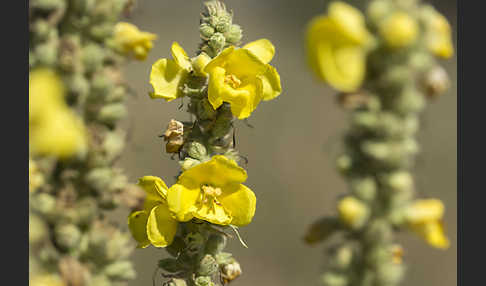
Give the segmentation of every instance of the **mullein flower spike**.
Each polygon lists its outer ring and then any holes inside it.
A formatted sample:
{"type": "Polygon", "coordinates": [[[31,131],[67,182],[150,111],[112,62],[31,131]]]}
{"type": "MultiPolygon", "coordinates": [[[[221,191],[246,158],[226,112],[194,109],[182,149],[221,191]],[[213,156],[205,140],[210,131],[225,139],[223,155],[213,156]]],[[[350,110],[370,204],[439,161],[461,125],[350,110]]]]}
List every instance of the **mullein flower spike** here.
{"type": "MultiPolygon", "coordinates": [[[[128,12],[131,0],[76,1],[60,0],[53,1],[30,0],[29,5],[29,244],[29,284],[33,286],[58,285],[98,286],[107,285],[123,285],[135,277],[135,272],[128,258],[134,248],[129,232],[115,226],[107,217],[108,212],[122,205],[131,208],[139,204],[141,189],[128,183],[122,171],[113,165],[122,153],[126,134],[116,123],[127,114],[124,99],[128,93],[128,88],[122,77],[121,66],[128,58],[144,59],[151,48],[156,35],[141,31],[131,24],[117,21],[122,12],[128,12]]],[[[155,231],[153,237],[160,243],[155,231]]]]}
{"type": "Polygon", "coordinates": [[[229,236],[225,231],[235,231],[245,247],[236,227],[248,225],[252,221],[256,208],[256,197],[252,190],[243,184],[247,178],[247,172],[237,164],[240,158],[233,145],[232,132],[234,118],[243,119],[248,118],[261,102],[277,98],[282,90],[279,73],[269,64],[275,53],[275,48],[269,40],[263,39],[238,47],[242,34],[241,28],[232,22],[232,15],[220,1],[205,2],[206,9],[202,16],[199,31],[203,42],[196,56],[191,58],[176,41],[171,46],[172,59],[158,59],[152,67],[149,79],[154,91],[148,94],[153,99],[163,99],[168,102],[184,97],[189,97],[188,112],[195,116],[194,122],[180,122],[172,119],[163,137],[167,142],[166,153],[178,153],[182,172],[177,178],[177,182],[168,188],[159,177],[145,176],[139,180],[139,185],[143,187],[147,194],[143,208],[135,209],[128,219],[129,228],[141,248],[151,245],[165,248],[172,257],[159,261],[159,267],[165,271],[164,277],[169,277],[168,285],[216,285],[229,283],[241,274],[241,267],[231,254],[223,251],[229,236]]]}
{"type": "Polygon", "coordinates": [[[349,183],[350,192],[337,202],[337,216],[322,218],[312,225],[304,239],[310,244],[325,240],[338,233],[342,233],[342,241],[331,247],[328,269],[322,277],[323,284],[329,286],[391,286],[398,285],[404,276],[403,248],[394,241],[394,230],[407,229],[415,233],[433,247],[446,250],[450,245],[443,224],[444,205],[439,199],[414,199],[415,184],[410,171],[419,148],[415,135],[419,128],[419,115],[429,98],[435,98],[447,89],[449,81],[446,72],[437,62],[437,58],[450,58],[453,52],[450,24],[431,6],[414,1],[374,0],[369,2],[365,17],[358,10],[342,2],[333,2],[329,4],[327,15],[317,17],[311,21],[307,33],[307,48],[310,67],[316,75],[340,92],[338,102],[343,108],[351,113],[351,125],[344,139],[345,153],[337,159],[337,168],[349,183]]]}

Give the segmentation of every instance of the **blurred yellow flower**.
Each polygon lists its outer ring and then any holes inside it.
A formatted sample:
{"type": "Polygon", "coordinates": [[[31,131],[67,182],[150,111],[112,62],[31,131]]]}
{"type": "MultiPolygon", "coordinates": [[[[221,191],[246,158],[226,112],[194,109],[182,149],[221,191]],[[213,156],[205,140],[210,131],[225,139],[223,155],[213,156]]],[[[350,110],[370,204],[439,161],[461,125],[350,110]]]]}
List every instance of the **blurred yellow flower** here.
{"type": "Polygon", "coordinates": [[[162,98],[167,101],[171,101],[179,97],[184,96],[181,89],[184,82],[192,68],[189,58],[183,48],[176,42],[173,42],[171,49],[172,55],[174,59],[167,59],[163,58],[156,61],[152,66],[150,77],[150,84],[154,87],[154,92],[150,94],[151,98],[162,98]]]}
{"type": "Polygon", "coordinates": [[[241,184],[248,178],[245,170],[238,166],[236,162],[221,155],[216,155],[211,158],[211,160],[197,165],[185,171],[179,177],[177,183],[169,189],[167,197],[169,208],[175,215],[179,221],[188,221],[195,217],[215,224],[224,225],[231,224],[237,226],[243,226],[249,224],[254,216],[256,204],[256,198],[253,192],[247,187],[241,184]]]}
{"type": "Polygon", "coordinates": [[[123,53],[128,54],[133,54],[136,59],[140,60],[144,60],[147,56],[153,45],[152,41],[158,37],[155,34],[147,32],[141,31],[134,25],[130,23],[124,22],[120,22],[115,25],[114,32],[114,42],[115,46],[119,48],[123,53]]]}
{"type": "Polygon", "coordinates": [[[128,222],[129,228],[134,238],[138,243],[138,247],[145,248],[151,244],[157,247],[165,247],[171,244],[177,230],[178,222],[172,216],[170,212],[166,201],[168,188],[163,180],[154,176],[145,176],[139,179],[138,185],[144,189],[146,194],[143,210],[133,212],[129,215],[128,222]]]}
{"type": "Polygon", "coordinates": [[[348,92],[353,91],[360,87],[365,75],[365,67],[367,48],[373,38],[367,30],[365,24],[365,20],[361,12],[353,7],[343,2],[333,2],[329,5],[328,14],[315,17],[309,24],[306,37],[307,45],[307,55],[309,64],[317,76],[337,90],[348,92]]]}
{"type": "Polygon", "coordinates": [[[368,217],[369,215],[369,211],[367,206],[359,200],[351,196],[347,196],[340,200],[338,204],[338,212],[340,220],[345,224],[351,227],[355,227],[357,228],[361,227],[368,217]]]}
{"type": "Polygon", "coordinates": [[[432,246],[438,248],[445,249],[449,247],[450,243],[444,232],[444,229],[442,219],[444,211],[444,205],[439,199],[425,199],[423,200],[418,200],[411,204],[406,210],[406,219],[409,227],[425,240],[432,246]]]}
{"type": "Polygon", "coordinates": [[[451,27],[446,18],[432,7],[429,9],[425,10],[429,13],[424,13],[425,26],[426,32],[425,37],[428,49],[434,54],[439,57],[444,58],[449,58],[453,55],[454,51],[452,40],[451,31],[451,27]]]}
{"type": "Polygon", "coordinates": [[[32,154],[50,155],[62,158],[66,158],[81,153],[85,152],[87,144],[85,130],[83,123],[70,109],[63,100],[63,86],[61,81],[53,71],[45,69],[38,69],[30,73],[29,84],[29,144],[32,154]]]}
{"type": "Polygon", "coordinates": [[[204,70],[210,77],[209,81],[208,96],[209,101],[215,110],[225,102],[231,103],[232,114],[240,119],[248,118],[262,100],[270,100],[278,96],[281,92],[281,88],[280,77],[275,68],[268,64],[274,56],[275,49],[272,43],[266,39],[261,39],[250,43],[239,49],[232,46],[225,49],[207,64],[204,70]]]}
{"type": "Polygon", "coordinates": [[[379,28],[379,32],[382,37],[387,45],[392,48],[402,48],[410,46],[415,43],[418,36],[419,30],[419,26],[416,20],[406,13],[401,11],[393,13],[387,17],[380,23],[379,28]]]}
{"type": "Polygon", "coordinates": [[[45,274],[41,275],[36,275],[31,279],[29,281],[29,286],[64,286],[65,284],[62,280],[58,275],[50,274],[45,274]]]}

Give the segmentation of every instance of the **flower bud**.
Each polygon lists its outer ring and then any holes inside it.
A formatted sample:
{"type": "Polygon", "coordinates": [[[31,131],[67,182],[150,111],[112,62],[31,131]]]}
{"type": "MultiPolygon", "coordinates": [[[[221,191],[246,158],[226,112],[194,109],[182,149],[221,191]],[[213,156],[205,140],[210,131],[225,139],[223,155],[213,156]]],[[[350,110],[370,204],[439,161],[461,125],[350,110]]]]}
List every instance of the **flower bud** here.
{"type": "Polygon", "coordinates": [[[234,24],[230,26],[229,30],[225,33],[226,41],[231,44],[235,44],[239,43],[242,37],[242,30],[240,26],[236,24],[234,24]]]}
{"type": "Polygon", "coordinates": [[[234,261],[234,258],[233,258],[231,253],[223,252],[221,252],[215,255],[216,262],[218,263],[218,265],[228,264],[234,261]]]}
{"type": "Polygon", "coordinates": [[[216,32],[218,33],[214,33],[210,38],[208,44],[214,51],[218,51],[218,52],[222,50],[226,44],[226,40],[224,35],[223,34],[216,32]]]}
{"type": "Polygon", "coordinates": [[[374,25],[378,25],[386,16],[390,14],[390,12],[393,7],[391,2],[386,0],[373,0],[375,1],[371,1],[367,8],[366,15],[367,13],[368,18],[372,21],[374,25]]]}
{"type": "Polygon", "coordinates": [[[383,22],[379,24],[379,30],[380,34],[384,39],[387,45],[392,48],[403,48],[414,44],[418,36],[419,31],[419,27],[417,21],[406,13],[404,12],[395,12],[387,17],[383,22]]]}
{"type": "Polygon", "coordinates": [[[97,275],[92,278],[89,284],[91,286],[112,286],[112,285],[109,278],[104,275],[100,274],[102,275],[97,275]]]}
{"type": "Polygon", "coordinates": [[[202,52],[198,55],[198,56],[192,59],[192,66],[194,71],[197,76],[206,77],[208,76],[206,72],[204,72],[204,69],[207,64],[211,61],[211,57],[209,57],[206,53],[202,52]]]}
{"type": "Polygon", "coordinates": [[[194,141],[192,142],[190,142],[188,148],[187,146],[187,151],[190,157],[200,160],[202,160],[206,159],[207,153],[207,151],[204,145],[198,142],[194,141]]]}
{"type": "Polygon", "coordinates": [[[123,118],[127,115],[127,110],[125,104],[121,103],[115,103],[107,105],[106,106],[102,107],[98,115],[98,120],[106,124],[111,125],[115,123],[117,121],[123,118]]]}
{"type": "Polygon", "coordinates": [[[211,277],[207,276],[200,276],[195,279],[195,285],[198,286],[214,286],[215,284],[211,281],[211,277]]]}
{"type": "Polygon", "coordinates": [[[136,274],[132,264],[130,261],[126,261],[121,260],[123,261],[118,261],[111,264],[105,267],[104,272],[105,275],[112,279],[117,280],[130,280],[135,278],[136,274]]]}
{"type": "Polygon", "coordinates": [[[240,276],[242,272],[240,264],[236,261],[234,260],[232,263],[226,264],[222,267],[221,274],[224,284],[226,284],[232,281],[240,276]]]}
{"type": "Polygon", "coordinates": [[[39,193],[38,195],[34,196],[32,200],[32,204],[33,208],[37,210],[40,213],[48,216],[54,214],[56,211],[56,199],[52,195],[45,193],[39,193]]]}
{"type": "Polygon", "coordinates": [[[182,171],[185,171],[201,163],[201,161],[195,159],[189,158],[191,157],[186,157],[184,160],[180,161],[179,162],[179,163],[181,167],[182,171]]]}
{"type": "Polygon", "coordinates": [[[182,279],[173,278],[172,280],[171,278],[171,280],[167,282],[167,286],[187,286],[187,283],[182,279]]]}
{"type": "Polygon", "coordinates": [[[210,38],[215,32],[215,29],[210,25],[206,23],[202,23],[199,28],[200,34],[202,39],[206,40],[210,38]]]}
{"type": "Polygon", "coordinates": [[[402,278],[404,273],[404,269],[403,265],[399,264],[387,263],[383,263],[378,266],[376,273],[377,272],[376,278],[377,282],[381,285],[396,285],[402,278]]]}
{"type": "Polygon", "coordinates": [[[348,268],[351,264],[353,257],[353,249],[349,246],[343,246],[338,248],[335,252],[335,263],[338,268],[343,270],[348,268]]]}
{"type": "Polygon", "coordinates": [[[34,245],[40,242],[46,238],[48,234],[48,231],[47,226],[42,219],[38,216],[34,214],[29,214],[29,243],[33,245],[34,245]]]}
{"type": "Polygon", "coordinates": [[[351,185],[354,194],[361,200],[370,202],[371,201],[375,198],[377,187],[375,180],[371,177],[366,177],[362,178],[359,178],[352,180],[351,185]]]}
{"type": "Polygon", "coordinates": [[[232,15],[228,14],[223,14],[217,18],[214,26],[217,32],[222,33],[223,33],[227,32],[230,28],[232,24],[232,15]]]}
{"type": "Polygon", "coordinates": [[[340,200],[338,204],[338,209],[339,217],[342,222],[348,226],[352,228],[358,228],[362,227],[368,218],[369,214],[369,210],[367,205],[363,203],[359,200],[351,196],[347,196],[340,200]]]}
{"type": "Polygon", "coordinates": [[[450,86],[450,81],[446,71],[443,67],[439,66],[435,66],[434,68],[430,70],[426,73],[422,83],[425,89],[426,94],[429,98],[434,99],[444,93],[450,86]]]}
{"type": "Polygon", "coordinates": [[[329,272],[322,275],[321,280],[324,286],[347,286],[348,284],[348,278],[345,276],[346,275],[329,272]]]}
{"type": "Polygon", "coordinates": [[[86,174],[85,179],[86,183],[96,190],[101,193],[107,190],[109,187],[114,174],[113,175],[113,170],[109,168],[96,168],[91,170],[86,174]]]}
{"type": "Polygon", "coordinates": [[[84,67],[89,71],[94,71],[103,64],[103,60],[105,56],[104,52],[101,46],[100,46],[96,44],[89,44],[85,46],[84,46],[82,50],[82,59],[84,67]]]}
{"type": "Polygon", "coordinates": [[[67,250],[74,249],[80,242],[82,234],[78,227],[77,227],[73,224],[60,224],[55,227],[55,235],[56,243],[62,248],[67,250]]]}
{"type": "Polygon", "coordinates": [[[201,260],[198,267],[197,271],[197,275],[206,276],[210,276],[215,273],[218,269],[218,265],[216,261],[212,255],[206,254],[201,260]]]}
{"type": "Polygon", "coordinates": [[[340,172],[344,174],[348,172],[351,169],[352,165],[352,160],[350,156],[346,155],[340,155],[336,161],[337,168],[340,172]]]}

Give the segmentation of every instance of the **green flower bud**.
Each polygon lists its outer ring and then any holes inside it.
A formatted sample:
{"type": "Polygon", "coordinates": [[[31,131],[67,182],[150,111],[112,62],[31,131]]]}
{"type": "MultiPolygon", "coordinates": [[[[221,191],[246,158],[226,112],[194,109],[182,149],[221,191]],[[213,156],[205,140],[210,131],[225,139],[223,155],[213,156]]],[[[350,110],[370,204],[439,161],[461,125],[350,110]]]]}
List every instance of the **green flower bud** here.
{"type": "Polygon", "coordinates": [[[178,279],[175,278],[171,279],[171,280],[167,282],[167,286],[187,286],[187,283],[182,279],[178,279]]]}
{"type": "Polygon", "coordinates": [[[80,73],[76,73],[72,75],[72,76],[68,78],[67,85],[69,92],[76,95],[78,98],[82,98],[88,95],[90,90],[90,84],[86,78],[81,74],[80,73]]]}
{"type": "Polygon", "coordinates": [[[415,90],[404,90],[395,100],[393,108],[398,112],[406,116],[408,113],[416,113],[422,111],[426,103],[424,97],[420,93],[415,90]]]}
{"type": "Polygon", "coordinates": [[[112,169],[108,168],[95,168],[90,171],[86,174],[85,179],[86,183],[88,184],[94,189],[101,193],[107,190],[109,187],[113,178],[113,173],[112,169]]]}
{"type": "Polygon", "coordinates": [[[234,25],[231,25],[228,31],[224,35],[228,43],[236,45],[237,44],[241,41],[242,35],[242,30],[240,26],[236,24],[232,24],[234,25]]]}
{"type": "Polygon", "coordinates": [[[181,167],[182,171],[185,171],[201,163],[201,161],[195,159],[189,158],[191,157],[187,157],[183,160],[178,162],[181,167]]]}
{"type": "Polygon", "coordinates": [[[325,273],[321,278],[322,283],[326,286],[347,286],[348,284],[348,280],[346,276],[342,274],[333,273],[329,272],[330,273],[325,273]]]}
{"type": "Polygon", "coordinates": [[[213,256],[209,254],[206,254],[201,260],[199,263],[198,269],[197,270],[197,274],[203,276],[209,276],[217,272],[219,266],[213,256]]]}
{"type": "Polygon", "coordinates": [[[206,159],[207,153],[207,151],[204,145],[198,142],[194,141],[188,144],[187,151],[190,157],[200,160],[202,160],[206,159]]]}
{"type": "Polygon", "coordinates": [[[29,242],[32,246],[42,241],[47,237],[48,233],[47,225],[44,222],[40,217],[34,214],[29,213],[29,242]]]}
{"type": "Polygon", "coordinates": [[[230,14],[226,14],[218,17],[217,16],[216,22],[214,26],[217,32],[222,33],[228,32],[232,24],[232,17],[230,14]]]}
{"type": "Polygon", "coordinates": [[[88,197],[81,199],[75,206],[75,219],[74,221],[76,224],[83,225],[89,224],[97,215],[98,213],[97,203],[95,199],[90,197],[88,197]]]}
{"type": "Polygon", "coordinates": [[[206,40],[210,38],[215,32],[215,30],[213,27],[206,23],[202,23],[199,28],[200,34],[202,39],[206,40]]]}
{"type": "Polygon", "coordinates": [[[222,50],[226,44],[226,40],[224,35],[220,33],[216,32],[210,38],[208,44],[213,50],[218,51],[218,52],[222,50]]]}
{"type": "Polygon", "coordinates": [[[215,255],[216,262],[220,265],[228,264],[234,261],[234,258],[233,258],[231,253],[223,252],[221,252],[215,255]]]}
{"type": "Polygon", "coordinates": [[[211,277],[207,276],[200,276],[195,279],[195,285],[198,286],[214,286],[215,284],[211,281],[211,277]]]}
{"type": "Polygon", "coordinates": [[[371,177],[365,177],[363,178],[359,178],[352,180],[351,185],[351,190],[352,188],[354,194],[360,199],[364,201],[371,202],[375,198],[377,190],[377,186],[375,180],[371,177]]]}
{"type": "Polygon", "coordinates": [[[391,10],[393,9],[392,4],[390,1],[384,0],[373,0],[375,1],[371,1],[367,8],[366,14],[375,26],[377,26],[386,16],[390,14],[391,10]]]}
{"type": "Polygon", "coordinates": [[[104,106],[101,109],[98,116],[98,120],[106,124],[111,125],[115,123],[117,121],[123,118],[127,115],[127,110],[125,104],[121,103],[115,103],[104,106]]]}
{"type": "Polygon", "coordinates": [[[105,275],[110,278],[116,280],[130,280],[135,278],[136,277],[136,273],[131,262],[129,261],[117,261],[105,267],[104,272],[105,275]]]}
{"type": "Polygon", "coordinates": [[[40,213],[47,216],[53,215],[56,211],[56,201],[55,197],[49,194],[45,193],[41,193],[33,197],[32,202],[32,207],[40,213]]]}
{"type": "Polygon", "coordinates": [[[107,161],[111,161],[118,157],[121,153],[125,144],[125,134],[120,132],[109,132],[106,136],[104,141],[103,142],[103,150],[106,155],[107,161]]]}
{"type": "Polygon", "coordinates": [[[391,226],[386,220],[383,220],[379,219],[381,220],[376,220],[372,221],[370,225],[366,229],[365,233],[364,234],[366,240],[368,241],[372,241],[376,244],[384,243],[391,240],[393,236],[393,230],[391,226]]]}
{"type": "Polygon", "coordinates": [[[337,267],[344,270],[348,268],[351,264],[353,257],[353,249],[349,246],[343,246],[336,249],[335,254],[335,260],[334,262],[336,267],[337,267]]]}
{"type": "Polygon", "coordinates": [[[342,155],[338,157],[336,161],[337,169],[343,174],[347,173],[350,169],[352,165],[352,159],[350,156],[346,155],[342,155]]]}
{"type": "Polygon", "coordinates": [[[378,266],[376,273],[377,272],[376,278],[380,286],[381,285],[395,285],[401,281],[404,274],[404,269],[403,265],[399,264],[389,263],[383,263],[378,266]]]}
{"type": "Polygon", "coordinates": [[[55,239],[57,244],[62,248],[66,250],[70,250],[76,248],[79,243],[80,243],[81,237],[82,235],[80,230],[73,224],[60,224],[55,227],[55,239]]]}
{"type": "Polygon", "coordinates": [[[58,52],[57,45],[51,41],[52,42],[48,42],[41,44],[37,45],[34,50],[35,52],[35,56],[37,60],[40,65],[45,65],[50,66],[54,65],[57,61],[58,56],[58,52]]]}
{"type": "Polygon", "coordinates": [[[35,37],[41,39],[41,40],[46,39],[46,38],[49,34],[49,32],[51,28],[49,24],[46,20],[40,19],[38,19],[33,25],[32,29],[35,34],[35,37]]]}
{"type": "Polygon", "coordinates": [[[85,67],[87,71],[94,71],[102,65],[105,55],[102,47],[98,45],[94,44],[89,44],[85,46],[84,45],[82,52],[82,59],[84,66],[85,67]]]}

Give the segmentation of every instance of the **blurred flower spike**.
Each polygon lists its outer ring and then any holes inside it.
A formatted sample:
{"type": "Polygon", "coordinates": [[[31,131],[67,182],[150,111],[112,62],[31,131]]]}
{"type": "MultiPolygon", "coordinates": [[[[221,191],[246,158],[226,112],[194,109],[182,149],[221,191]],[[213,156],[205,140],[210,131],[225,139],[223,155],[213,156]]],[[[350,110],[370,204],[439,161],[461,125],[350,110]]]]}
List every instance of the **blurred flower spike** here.
{"type": "Polygon", "coordinates": [[[366,28],[365,20],[361,12],[355,8],[343,2],[332,2],[328,8],[328,14],[315,17],[308,26],[306,38],[308,63],[317,76],[337,90],[347,92],[354,91],[360,87],[364,79],[365,73],[366,56],[370,46],[373,42],[373,38],[366,28]]]}
{"type": "Polygon", "coordinates": [[[64,88],[61,80],[52,70],[46,69],[38,69],[30,72],[29,85],[29,141],[30,151],[34,154],[55,156],[61,158],[67,158],[76,155],[81,155],[86,152],[87,144],[86,134],[84,124],[67,105],[64,100],[64,88]]]}
{"type": "Polygon", "coordinates": [[[408,207],[406,212],[406,216],[409,227],[427,242],[431,246],[442,249],[446,249],[449,247],[450,243],[444,232],[444,229],[442,220],[444,212],[444,206],[441,200],[435,199],[424,199],[422,200],[417,200],[408,207]]]}
{"type": "Polygon", "coordinates": [[[156,39],[157,35],[147,32],[141,31],[134,25],[130,23],[124,22],[120,22],[115,25],[114,30],[114,43],[117,48],[122,52],[126,54],[131,54],[138,60],[145,60],[153,45],[152,41],[156,39]]]}

